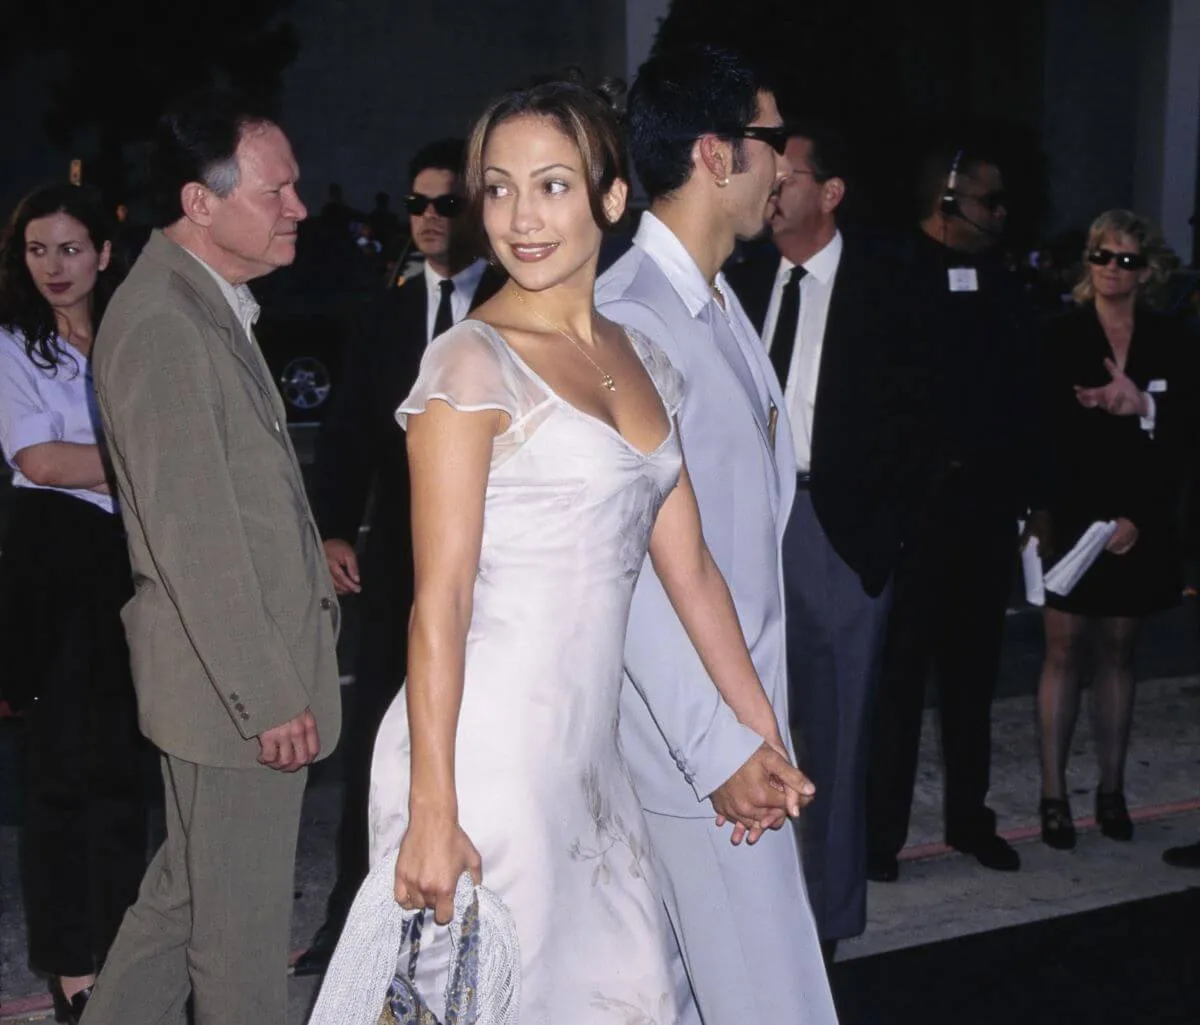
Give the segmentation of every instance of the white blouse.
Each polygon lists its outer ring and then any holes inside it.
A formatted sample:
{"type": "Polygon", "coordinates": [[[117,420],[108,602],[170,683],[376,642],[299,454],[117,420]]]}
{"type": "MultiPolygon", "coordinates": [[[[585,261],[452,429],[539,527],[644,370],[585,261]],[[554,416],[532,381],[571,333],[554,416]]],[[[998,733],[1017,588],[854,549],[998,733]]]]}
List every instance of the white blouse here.
{"type": "MultiPolygon", "coordinates": [[[[28,480],[20,471],[15,458],[22,450],[41,443],[62,442],[93,445],[97,443],[99,418],[88,359],[60,339],[69,356],[52,371],[37,367],[27,356],[22,337],[0,328],[0,448],[13,473],[13,486],[33,488],[43,487],[28,480]]],[[[112,514],[115,509],[113,497],[88,490],[49,487],[89,502],[112,514]]]]}

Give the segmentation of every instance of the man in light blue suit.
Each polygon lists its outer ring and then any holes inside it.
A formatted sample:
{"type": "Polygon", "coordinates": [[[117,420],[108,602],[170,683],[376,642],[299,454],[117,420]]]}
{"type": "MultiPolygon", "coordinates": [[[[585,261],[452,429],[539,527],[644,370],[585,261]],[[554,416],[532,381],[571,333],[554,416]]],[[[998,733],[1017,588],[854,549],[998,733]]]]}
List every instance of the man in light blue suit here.
{"type": "MultiPolygon", "coordinates": [[[[652,202],[631,249],[597,283],[597,304],[607,318],[640,329],[666,351],[687,382],[679,428],[710,551],[729,585],[756,669],[774,708],[787,757],[794,761],[788,731],[785,637],[780,549],[795,490],[795,462],[782,394],[759,338],[719,271],[738,239],[763,230],[769,197],[789,168],[782,155],[787,140],[774,98],[751,69],[734,55],[710,46],[658,52],[643,66],[630,94],[628,117],[633,161],[652,202]]],[[[793,831],[783,815],[784,794],[769,807],[760,784],[784,758],[736,718],[717,693],[654,573],[647,566],[635,593],[626,648],[627,683],[622,696],[621,739],[658,855],[665,899],[679,948],[678,975],[690,1025],[741,1025],[767,1021],[789,1025],[832,1025],[836,1019],[793,831]],[[733,836],[714,827],[713,811],[733,824],[733,836]]]]}

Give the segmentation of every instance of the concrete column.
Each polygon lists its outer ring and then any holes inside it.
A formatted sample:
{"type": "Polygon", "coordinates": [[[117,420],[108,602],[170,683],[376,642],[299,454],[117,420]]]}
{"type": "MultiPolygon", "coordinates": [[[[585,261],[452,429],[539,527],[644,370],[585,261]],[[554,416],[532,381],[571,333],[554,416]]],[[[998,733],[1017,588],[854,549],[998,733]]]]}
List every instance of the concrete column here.
{"type": "Polygon", "coordinates": [[[1166,240],[1186,264],[1193,260],[1193,230],[1188,221],[1195,215],[1200,137],[1200,0],[1169,0],[1162,23],[1150,27],[1142,53],[1142,90],[1137,140],[1137,163],[1135,173],[1135,208],[1153,218],[1161,226],[1166,240]]]}

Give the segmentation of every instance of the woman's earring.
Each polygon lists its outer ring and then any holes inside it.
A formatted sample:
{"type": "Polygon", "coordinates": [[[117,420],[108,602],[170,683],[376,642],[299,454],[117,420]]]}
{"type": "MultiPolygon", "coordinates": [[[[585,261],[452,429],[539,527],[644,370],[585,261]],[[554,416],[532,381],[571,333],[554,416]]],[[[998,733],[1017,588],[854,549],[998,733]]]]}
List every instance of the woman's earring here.
{"type": "Polygon", "coordinates": [[[728,186],[730,182],[730,176],[726,176],[721,179],[714,179],[716,185],[720,188],[724,188],[728,186]]]}

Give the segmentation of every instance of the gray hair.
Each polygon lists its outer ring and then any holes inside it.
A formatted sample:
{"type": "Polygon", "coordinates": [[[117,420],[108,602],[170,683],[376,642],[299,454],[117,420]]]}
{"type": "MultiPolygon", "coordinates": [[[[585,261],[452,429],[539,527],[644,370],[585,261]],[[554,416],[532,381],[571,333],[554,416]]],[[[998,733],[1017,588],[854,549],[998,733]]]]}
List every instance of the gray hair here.
{"type": "Polygon", "coordinates": [[[218,197],[227,198],[237,186],[240,180],[240,174],[236,154],[209,165],[203,169],[203,184],[218,197]]]}

